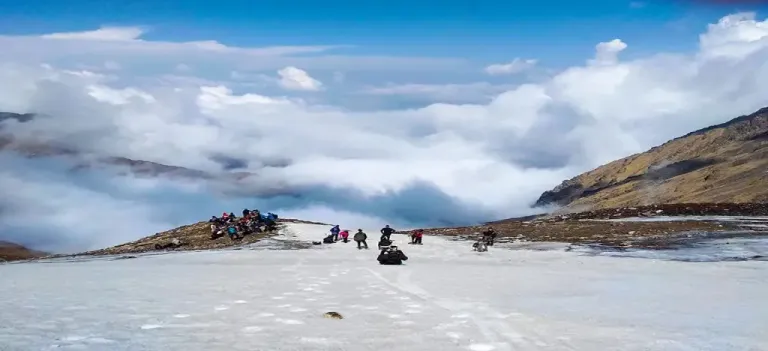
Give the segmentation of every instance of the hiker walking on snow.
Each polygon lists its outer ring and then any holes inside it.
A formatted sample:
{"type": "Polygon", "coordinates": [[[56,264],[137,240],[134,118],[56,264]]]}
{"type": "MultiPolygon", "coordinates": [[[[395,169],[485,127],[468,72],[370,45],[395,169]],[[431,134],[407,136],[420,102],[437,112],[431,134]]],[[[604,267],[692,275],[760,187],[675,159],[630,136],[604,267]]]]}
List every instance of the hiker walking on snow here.
{"type": "Polygon", "coordinates": [[[390,240],[390,237],[395,230],[389,227],[391,226],[387,225],[385,227],[381,229],[381,234],[387,237],[388,240],[390,240]]]}
{"type": "Polygon", "coordinates": [[[354,236],[353,238],[357,243],[358,250],[359,249],[363,248],[360,246],[363,245],[365,249],[369,249],[366,241],[367,239],[367,234],[363,232],[363,230],[362,229],[358,229],[358,231],[354,236]]]}
{"type": "Polygon", "coordinates": [[[338,241],[339,234],[341,230],[340,229],[339,225],[336,225],[330,229],[330,232],[333,237],[334,242],[335,241],[338,241]]]}

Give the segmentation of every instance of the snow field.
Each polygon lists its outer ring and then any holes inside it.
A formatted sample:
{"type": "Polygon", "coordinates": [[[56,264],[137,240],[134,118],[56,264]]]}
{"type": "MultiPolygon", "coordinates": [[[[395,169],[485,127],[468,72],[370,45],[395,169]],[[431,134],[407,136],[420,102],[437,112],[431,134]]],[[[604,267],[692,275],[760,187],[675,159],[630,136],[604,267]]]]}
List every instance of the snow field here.
{"type": "MultiPolygon", "coordinates": [[[[410,258],[404,266],[381,266],[376,262],[378,230],[368,230],[370,250],[356,250],[354,242],[317,246],[307,250],[249,250],[183,253],[139,257],[135,259],[0,265],[0,350],[353,350],[692,350],[763,350],[768,340],[768,271],[764,262],[687,263],[637,258],[593,257],[558,251],[511,250],[496,246],[486,253],[472,253],[470,242],[455,242],[425,235],[423,246],[408,245],[405,235],[392,236],[410,258]],[[337,320],[322,317],[326,311],[340,312],[345,319],[337,320]]],[[[330,227],[291,223],[277,240],[319,241],[330,227]]]]}

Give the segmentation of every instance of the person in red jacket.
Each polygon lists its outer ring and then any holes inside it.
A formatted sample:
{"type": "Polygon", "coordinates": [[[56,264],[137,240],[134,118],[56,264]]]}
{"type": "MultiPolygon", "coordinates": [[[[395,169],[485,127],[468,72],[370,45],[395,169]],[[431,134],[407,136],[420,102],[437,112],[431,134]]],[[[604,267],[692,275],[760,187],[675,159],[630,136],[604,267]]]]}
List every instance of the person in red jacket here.
{"type": "Polygon", "coordinates": [[[338,234],[341,236],[343,242],[346,243],[348,242],[349,235],[349,231],[345,229],[338,234]]]}
{"type": "Polygon", "coordinates": [[[411,236],[412,240],[411,244],[422,244],[423,230],[424,229],[418,229],[413,231],[411,236]]]}

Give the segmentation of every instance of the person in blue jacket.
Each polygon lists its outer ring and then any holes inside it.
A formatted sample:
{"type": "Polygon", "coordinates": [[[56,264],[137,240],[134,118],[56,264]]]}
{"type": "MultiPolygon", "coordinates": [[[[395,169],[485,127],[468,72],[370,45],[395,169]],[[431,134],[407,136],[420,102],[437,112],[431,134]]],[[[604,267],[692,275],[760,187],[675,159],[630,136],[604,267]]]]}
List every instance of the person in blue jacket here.
{"type": "Polygon", "coordinates": [[[331,235],[333,236],[333,240],[336,241],[338,241],[338,237],[341,230],[340,229],[339,225],[334,225],[330,230],[331,235]]]}

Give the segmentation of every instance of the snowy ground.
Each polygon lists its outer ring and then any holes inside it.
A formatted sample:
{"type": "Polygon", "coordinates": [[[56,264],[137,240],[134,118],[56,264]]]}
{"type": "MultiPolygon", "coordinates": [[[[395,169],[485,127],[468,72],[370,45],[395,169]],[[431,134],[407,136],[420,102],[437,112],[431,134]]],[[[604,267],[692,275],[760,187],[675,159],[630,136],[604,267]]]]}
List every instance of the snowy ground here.
{"type": "Polygon", "coordinates": [[[294,240],[319,240],[328,227],[296,224],[290,226],[280,240],[267,242],[239,251],[201,252],[143,256],[125,260],[97,259],[75,262],[24,263],[0,265],[0,350],[39,350],[62,349],[97,350],[471,350],[682,350],[688,351],[768,350],[768,265],[759,261],[703,263],[593,256],[558,250],[512,250],[496,247],[483,254],[471,252],[469,243],[425,237],[425,246],[405,245],[405,236],[394,236],[411,259],[403,266],[380,266],[376,261],[375,239],[370,241],[371,250],[356,250],[353,243],[324,245],[306,250],[266,250],[294,240]],[[342,320],[324,319],[321,314],[334,310],[346,317],[342,320]]]}

